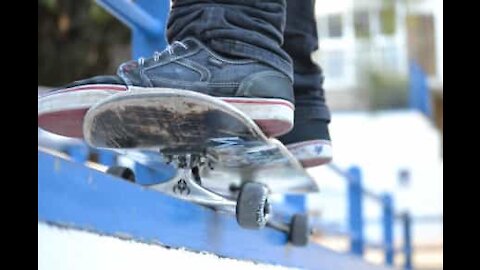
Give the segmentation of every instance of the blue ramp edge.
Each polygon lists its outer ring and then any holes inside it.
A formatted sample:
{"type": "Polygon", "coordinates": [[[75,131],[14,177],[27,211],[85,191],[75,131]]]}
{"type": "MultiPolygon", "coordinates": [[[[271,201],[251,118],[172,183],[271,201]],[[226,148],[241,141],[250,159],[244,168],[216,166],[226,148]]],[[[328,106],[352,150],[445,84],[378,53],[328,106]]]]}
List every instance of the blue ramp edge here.
{"type": "Polygon", "coordinates": [[[77,163],[54,156],[39,150],[38,155],[38,221],[47,222],[150,243],[155,243],[174,248],[183,248],[193,251],[214,253],[219,256],[279,265],[312,269],[334,270],[341,269],[392,269],[373,265],[350,255],[337,253],[314,244],[304,247],[296,247],[289,245],[285,234],[269,228],[258,230],[247,230],[239,227],[233,215],[219,213],[207,208],[173,198],[158,192],[127,182],[77,163]]]}

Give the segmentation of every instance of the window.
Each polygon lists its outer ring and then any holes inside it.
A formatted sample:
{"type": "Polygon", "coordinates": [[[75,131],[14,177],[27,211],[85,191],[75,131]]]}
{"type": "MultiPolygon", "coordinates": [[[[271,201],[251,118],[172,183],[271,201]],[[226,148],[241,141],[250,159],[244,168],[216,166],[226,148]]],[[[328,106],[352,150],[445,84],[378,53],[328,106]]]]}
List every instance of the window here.
{"type": "Polygon", "coordinates": [[[380,21],[381,33],[387,35],[394,35],[396,30],[396,23],[395,25],[396,17],[396,11],[394,6],[392,4],[392,6],[384,8],[380,11],[380,21]]]}
{"type": "Polygon", "coordinates": [[[332,38],[338,38],[342,37],[343,33],[343,23],[342,18],[340,14],[337,14],[333,15],[329,15],[327,20],[328,22],[328,36],[332,38]]]}
{"type": "Polygon", "coordinates": [[[354,22],[355,36],[358,38],[366,38],[370,37],[370,26],[369,15],[368,11],[356,11],[354,14],[354,22]]]}

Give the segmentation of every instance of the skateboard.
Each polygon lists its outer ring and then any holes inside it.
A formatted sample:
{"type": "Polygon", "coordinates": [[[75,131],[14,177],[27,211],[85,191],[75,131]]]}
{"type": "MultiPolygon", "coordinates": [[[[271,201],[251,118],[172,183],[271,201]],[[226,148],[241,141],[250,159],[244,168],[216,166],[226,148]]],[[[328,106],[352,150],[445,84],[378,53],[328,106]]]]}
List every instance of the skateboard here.
{"type": "Polygon", "coordinates": [[[160,164],[169,163],[177,169],[175,175],[167,180],[144,184],[136,178],[132,170],[128,168],[115,166],[108,169],[108,173],[174,197],[221,211],[234,213],[238,223],[242,228],[255,229],[270,226],[288,233],[290,241],[296,246],[307,245],[309,233],[307,217],[303,215],[294,215],[289,225],[272,219],[272,208],[268,198],[272,194],[301,194],[317,192],[318,188],[315,182],[281,142],[273,138],[267,138],[255,122],[233,106],[214,97],[191,91],[163,88],[131,91],[115,94],[102,100],[91,107],[85,115],[83,121],[83,139],[92,147],[113,150],[148,168],[156,168],[160,164]]]}

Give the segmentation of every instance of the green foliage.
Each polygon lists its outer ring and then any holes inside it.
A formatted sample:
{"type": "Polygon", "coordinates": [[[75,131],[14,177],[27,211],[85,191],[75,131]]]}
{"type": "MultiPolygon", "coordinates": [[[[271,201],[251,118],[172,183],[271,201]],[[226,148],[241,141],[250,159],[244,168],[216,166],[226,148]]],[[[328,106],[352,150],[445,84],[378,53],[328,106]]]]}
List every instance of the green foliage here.
{"type": "Polygon", "coordinates": [[[97,5],[91,5],[89,12],[89,16],[96,24],[101,25],[105,25],[110,22],[114,19],[111,15],[107,13],[104,9],[97,5]]]}
{"type": "Polygon", "coordinates": [[[119,45],[128,46],[129,42],[129,29],[101,8],[92,0],[39,0],[38,11],[38,84],[46,86],[58,86],[72,81],[103,74],[111,74],[115,71],[111,67],[111,63],[115,61],[112,51],[114,47],[119,45]]]}
{"type": "Polygon", "coordinates": [[[43,7],[44,8],[50,11],[50,12],[54,12],[57,7],[57,0],[39,0],[39,5],[42,5],[43,7]]]}

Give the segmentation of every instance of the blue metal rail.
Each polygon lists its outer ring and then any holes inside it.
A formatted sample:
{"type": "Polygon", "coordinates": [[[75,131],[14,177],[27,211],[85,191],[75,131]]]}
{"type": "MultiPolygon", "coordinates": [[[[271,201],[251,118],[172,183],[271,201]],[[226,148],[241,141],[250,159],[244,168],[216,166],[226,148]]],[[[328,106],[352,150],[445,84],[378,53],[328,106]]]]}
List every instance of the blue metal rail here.
{"type": "Polygon", "coordinates": [[[348,189],[348,216],[350,243],[350,252],[355,255],[362,256],[366,245],[364,234],[364,227],[365,221],[363,207],[363,197],[368,197],[378,203],[382,208],[382,221],[383,240],[382,244],[378,246],[384,251],[384,259],[385,265],[394,266],[394,257],[395,253],[394,244],[394,224],[398,216],[401,221],[404,229],[403,238],[404,247],[402,250],[405,257],[404,269],[408,270],[412,269],[411,225],[409,213],[399,215],[395,215],[393,198],[391,194],[386,193],[382,195],[378,195],[363,188],[362,183],[362,174],[359,167],[353,166],[347,170],[343,170],[334,164],[328,166],[337,174],[347,181],[348,189]]]}
{"type": "Polygon", "coordinates": [[[314,244],[302,248],[289,245],[286,234],[270,228],[259,230],[248,230],[238,227],[234,216],[227,215],[150,190],[87,167],[83,163],[58,157],[38,150],[38,217],[39,221],[124,238],[176,248],[185,248],[192,251],[213,253],[225,257],[300,268],[330,270],[345,269],[370,270],[390,269],[380,266],[374,266],[357,257],[346,254],[340,254],[314,244]]]}
{"type": "MultiPolygon", "coordinates": [[[[136,200],[131,195],[126,196],[124,191],[117,190],[111,176],[106,176],[99,172],[95,173],[86,168],[80,169],[86,161],[90,160],[92,155],[96,155],[97,162],[106,166],[118,165],[118,157],[112,151],[93,149],[82,143],[62,144],[56,150],[69,154],[72,160],[71,164],[66,161],[61,161],[68,169],[60,173],[53,168],[54,159],[58,163],[58,158],[50,157],[46,154],[39,152],[39,218],[50,222],[74,224],[78,227],[85,228],[93,228],[103,233],[112,233],[109,229],[116,231],[120,230],[117,223],[108,225],[112,228],[103,228],[104,223],[97,223],[95,215],[87,214],[90,221],[98,225],[84,224],[82,215],[77,215],[83,211],[90,212],[85,209],[97,204],[93,198],[78,198],[79,202],[73,202],[80,205],[85,200],[91,202],[85,206],[77,205],[72,206],[70,202],[53,202],[55,196],[68,200],[80,196],[86,196],[82,189],[74,186],[68,187],[78,181],[91,181],[91,174],[95,175],[95,179],[107,179],[113,187],[103,189],[103,199],[110,197],[113,206],[115,196],[122,193],[122,197],[136,200]],[[67,186],[55,191],[56,182],[52,188],[52,178],[67,186]],[[54,190],[49,190],[49,195],[41,196],[45,189],[54,188],[54,190]],[[65,207],[76,207],[69,210],[58,210],[58,206],[65,207]],[[83,195],[75,194],[71,188],[83,195]],[[86,208],[80,211],[77,207],[86,208]],[[65,216],[61,213],[70,213],[65,216]],[[68,183],[65,179],[69,179],[68,183]]],[[[350,238],[350,254],[362,257],[367,244],[364,233],[364,225],[366,221],[364,217],[363,200],[366,197],[378,203],[382,208],[382,220],[383,242],[375,247],[384,250],[385,266],[394,266],[394,254],[398,252],[403,252],[405,257],[404,269],[412,270],[411,219],[409,213],[395,214],[393,199],[390,194],[378,195],[363,188],[361,168],[354,166],[347,170],[343,170],[334,164],[329,164],[330,168],[347,181],[348,201],[348,231],[341,234],[350,238]],[[394,247],[394,224],[396,220],[401,220],[404,233],[404,248],[396,252],[394,247]]],[[[165,173],[161,170],[154,172],[136,163],[132,168],[142,181],[155,181],[168,178],[171,168],[165,167],[165,173]]],[[[296,212],[307,212],[305,196],[287,196],[286,205],[279,207],[286,212],[282,215],[291,215],[296,212]]],[[[139,239],[143,239],[151,233],[152,228],[146,227],[136,228],[138,234],[134,236],[139,239]]],[[[167,203],[162,201],[166,196],[162,195],[162,199],[156,202],[160,204],[167,203]]],[[[222,230],[231,230],[232,226],[222,227],[222,230]]],[[[142,206],[145,202],[140,199],[136,203],[142,206]]],[[[186,207],[191,204],[182,202],[182,207],[186,207]]],[[[101,213],[102,220],[106,218],[105,213],[101,213]]],[[[55,147],[55,143],[50,143],[49,148],[55,147]]],[[[162,242],[159,235],[155,240],[162,242]]],[[[281,241],[286,244],[285,235],[281,241]]],[[[177,242],[178,246],[182,246],[183,242],[177,242]]],[[[179,203],[171,201],[174,205],[179,203]]],[[[43,144],[40,140],[38,144],[43,144]]],[[[152,213],[156,211],[152,209],[152,213]]]]}

